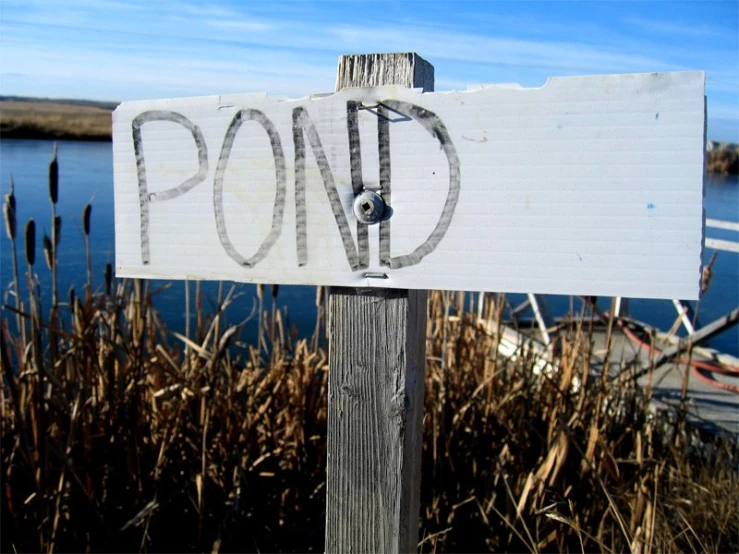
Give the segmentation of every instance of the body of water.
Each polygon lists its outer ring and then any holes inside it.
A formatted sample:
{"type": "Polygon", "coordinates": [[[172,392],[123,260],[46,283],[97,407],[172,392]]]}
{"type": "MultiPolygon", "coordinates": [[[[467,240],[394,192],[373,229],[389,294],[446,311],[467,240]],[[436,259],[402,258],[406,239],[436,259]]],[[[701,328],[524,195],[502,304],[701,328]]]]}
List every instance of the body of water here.
{"type": "MultiPolygon", "coordinates": [[[[60,188],[57,212],[63,219],[62,239],[58,249],[60,300],[66,299],[66,290],[71,286],[82,292],[86,280],[82,214],[85,203],[92,202],[91,237],[95,287],[103,287],[103,270],[107,262],[114,263],[114,227],[112,153],[110,143],[60,141],[58,145],[60,188]]],[[[37,225],[37,259],[36,270],[44,292],[50,289],[50,275],[43,258],[41,243],[45,230],[50,235],[50,202],[48,194],[48,164],[52,157],[52,141],[2,139],[0,143],[0,173],[2,194],[7,193],[11,173],[15,182],[18,219],[18,235],[22,238],[25,222],[32,217],[37,225]]],[[[719,251],[714,267],[712,286],[697,305],[699,324],[706,324],[739,304],[739,254],[719,251]]],[[[706,187],[705,209],[707,217],[737,222],[739,218],[739,184],[736,177],[726,178],[709,177],[706,187]]],[[[287,306],[290,325],[297,326],[300,337],[312,333],[316,316],[314,287],[280,286],[277,300],[278,306],[287,306]]],[[[185,283],[172,281],[170,288],[160,294],[155,303],[164,320],[171,329],[183,332],[185,327],[185,283]]],[[[660,300],[631,300],[630,310],[633,317],[664,329],[670,328],[677,314],[671,302],[660,300]]],[[[253,310],[257,287],[240,283],[237,287],[238,298],[229,310],[229,321],[234,322],[242,320],[253,310]]],[[[3,299],[12,280],[10,245],[4,230],[0,242],[0,283],[3,288],[3,299]]],[[[728,353],[739,354],[739,330],[735,327],[712,340],[711,345],[728,353]]],[[[205,311],[210,313],[218,294],[218,284],[210,282],[203,285],[205,311]]],[[[555,316],[564,312],[570,307],[569,297],[550,297],[550,305],[555,316]]],[[[738,233],[707,228],[707,237],[739,241],[738,233]]],[[[256,334],[256,321],[251,321],[245,328],[245,339],[252,341],[256,334]]],[[[22,273],[26,268],[21,240],[19,251],[22,273]]],[[[265,295],[265,309],[270,307],[270,291],[268,286],[265,295]]],[[[601,298],[599,306],[608,310],[609,301],[601,298]]],[[[714,251],[706,249],[704,263],[709,260],[714,251]]],[[[191,300],[194,307],[194,285],[191,285],[191,300]]],[[[152,288],[164,283],[154,282],[152,288]]]]}

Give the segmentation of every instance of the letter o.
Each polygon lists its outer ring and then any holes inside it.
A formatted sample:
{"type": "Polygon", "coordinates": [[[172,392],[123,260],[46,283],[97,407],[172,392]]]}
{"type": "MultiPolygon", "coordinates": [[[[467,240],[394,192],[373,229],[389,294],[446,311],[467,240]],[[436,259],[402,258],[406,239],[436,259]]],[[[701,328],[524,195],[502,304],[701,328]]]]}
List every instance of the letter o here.
{"type": "Polygon", "coordinates": [[[245,109],[236,113],[227,130],[216,168],[214,182],[214,208],[218,237],[227,254],[240,265],[246,267],[252,267],[265,258],[279,237],[281,230],[284,213],[286,194],[286,170],[285,159],[278,131],[269,118],[262,111],[251,109],[245,109]],[[267,133],[271,146],[275,163],[276,190],[271,229],[268,235],[253,256],[247,259],[238,252],[230,241],[226,227],[225,216],[223,210],[223,187],[226,169],[235,137],[244,121],[257,121],[267,133]]]}

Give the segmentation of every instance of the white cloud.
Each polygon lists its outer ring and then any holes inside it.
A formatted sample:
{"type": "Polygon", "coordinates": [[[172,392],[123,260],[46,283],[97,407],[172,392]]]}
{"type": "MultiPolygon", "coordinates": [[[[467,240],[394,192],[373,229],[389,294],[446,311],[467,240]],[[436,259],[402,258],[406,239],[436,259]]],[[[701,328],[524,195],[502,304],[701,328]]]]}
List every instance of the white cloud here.
{"type": "Polygon", "coordinates": [[[664,61],[646,56],[575,43],[541,40],[514,39],[470,34],[430,32],[423,27],[409,28],[363,28],[351,26],[340,26],[329,31],[337,40],[350,47],[381,51],[417,51],[425,57],[450,60],[544,69],[553,69],[570,72],[648,71],[665,65],[664,61]]]}
{"type": "Polygon", "coordinates": [[[221,30],[225,29],[230,30],[262,33],[272,31],[275,29],[274,24],[242,19],[238,20],[231,20],[209,19],[204,21],[204,25],[221,30]]]}
{"type": "Polygon", "coordinates": [[[628,25],[635,27],[650,34],[657,34],[668,35],[672,38],[679,37],[695,37],[716,38],[724,34],[721,29],[708,25],[696,23],[695,21],[687,22],[672,21],[656,19],[632,18],[626,18],[622,21],[628,25]]]}

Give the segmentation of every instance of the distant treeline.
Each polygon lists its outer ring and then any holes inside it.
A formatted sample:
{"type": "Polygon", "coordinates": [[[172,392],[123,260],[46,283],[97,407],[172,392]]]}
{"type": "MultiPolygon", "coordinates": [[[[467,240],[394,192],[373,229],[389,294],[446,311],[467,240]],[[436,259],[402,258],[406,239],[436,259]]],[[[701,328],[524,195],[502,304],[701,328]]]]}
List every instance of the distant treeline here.
{"type": "Polygon", "coordinates": [[[706,163],[708,173],[722,175],[735,175],[739,174],[739,145],[709,141],[707,147],[707,156],[706,163]]]}
{"type": "MultiPolygon", "coordinates": [[[[75,99],[55,99],[8,96],[0,96],[0,138],[11,138],[67,140],[88,140],[111,141],[111,113],[118,106],[117,102],[96,101],[75,99]]],[[[720,175],[737,175],[739,171],[739,145],[709,141],[707,145],[707,155],[706,164],[708,173],[720,175]]]]}

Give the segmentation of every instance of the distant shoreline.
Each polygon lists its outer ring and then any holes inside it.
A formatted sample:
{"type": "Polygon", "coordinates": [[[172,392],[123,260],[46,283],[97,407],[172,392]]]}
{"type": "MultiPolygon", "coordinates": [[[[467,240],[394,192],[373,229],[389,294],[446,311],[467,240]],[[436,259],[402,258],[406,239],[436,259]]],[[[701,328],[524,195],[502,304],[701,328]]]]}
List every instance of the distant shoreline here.
{"type": "MultiPolygon", "coordinates": [[[[111,115],[118,103],[68,99],[46,99],[8,96],[0,96],[0,138],[93,141],[112,141],[111,115]]],[[[739,175],[739,145],[710,141],[707,144],[706,166],[708,174],[719,175],[739,175]]]]}
{"type": "Polygon", "coordinates": [[[40,140],[76,141],[85,142],[112,142],[110,134],[103,135],[80,133],[70,133],[54,130],[56,129],[46,129],[31,125],[20,124],[12,127],[10,130],[0,129],[0,138],[5,139],[40,140]]]}
{"type": "Polygon", "coordinates": [[[117,104],[112,102],[99,102],[79,100],[58,100],[0,96],[0,138],[68,140],[89,141],[111,141],[111,115],[117,104]]]}

